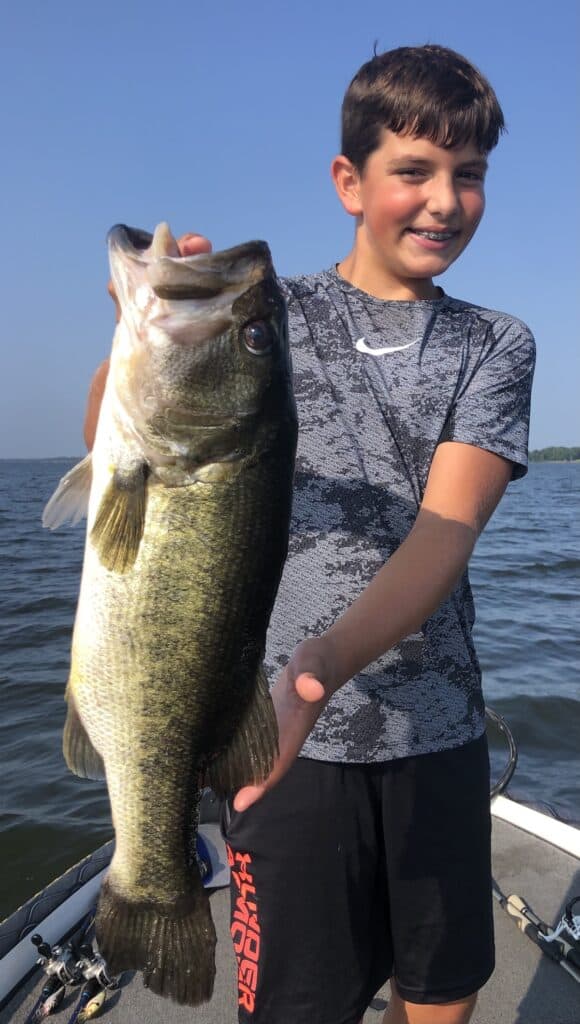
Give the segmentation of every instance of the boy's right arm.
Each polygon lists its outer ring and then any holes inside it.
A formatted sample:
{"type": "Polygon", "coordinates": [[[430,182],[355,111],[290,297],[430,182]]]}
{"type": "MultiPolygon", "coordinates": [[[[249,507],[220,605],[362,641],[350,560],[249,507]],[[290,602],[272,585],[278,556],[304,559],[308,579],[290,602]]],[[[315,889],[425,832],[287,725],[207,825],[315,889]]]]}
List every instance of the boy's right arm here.
{"type": "Polygon", "coordinates": [[[85,416],[83,433],[86,446],[90,452],[93,448],[99,414],[109,368],[109,359],[107,359],[100,364],[93,377],[90,385],[85,416]]]}
{"type": "MultiPolygon", "coordinates": [[[[83,433],[86,446],[90,452],[93,448],[99,414],[109,369],[110,360],[107,359],[100,364],[93,377],[90,385],[85,416],[83,433]]],[[[212,251],[211,242],[203,236],[193,233],[188,233],[181,236],[177,243],[182,256],[189,256],[212,251]]],[[[112,282],[109,280],[108,291],[115,304],[116,319],[117,323],[120,318],[120,308],[112,282]]]]}

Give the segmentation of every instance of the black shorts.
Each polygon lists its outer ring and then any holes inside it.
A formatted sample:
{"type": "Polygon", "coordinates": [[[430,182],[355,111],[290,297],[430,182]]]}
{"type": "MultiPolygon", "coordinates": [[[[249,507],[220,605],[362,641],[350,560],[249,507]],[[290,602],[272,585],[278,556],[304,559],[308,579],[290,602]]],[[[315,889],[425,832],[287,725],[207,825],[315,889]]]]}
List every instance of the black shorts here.
{"type": "Polygon", "coordinates": [[[490,851],[489,765],[486,736],[460,748],[374,765],[350,765],[299,759],[282,781],[257,804],[244,813],[230,812],[226,833],[231,870],[232,938],[238,963],[239,1021],[250,1024],[356,1024],[381,985],[393,974],[402,998],[415,1003],[443,1003],[463,998],[477,991],[490,978],[494,965],[490,851]]]}

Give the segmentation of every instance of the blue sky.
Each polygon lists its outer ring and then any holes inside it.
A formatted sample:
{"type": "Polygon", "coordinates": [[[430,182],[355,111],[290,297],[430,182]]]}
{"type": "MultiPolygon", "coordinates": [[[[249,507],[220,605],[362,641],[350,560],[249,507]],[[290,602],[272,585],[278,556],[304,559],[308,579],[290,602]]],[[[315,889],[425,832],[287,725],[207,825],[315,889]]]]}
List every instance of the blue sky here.
{"type": "Polygon", "coordinates": [[[219,248],[260,236],[270,243],[279,273],[310,272],[340,260],[351,246],[352,224],[335,197],[327,169],[339,145],[339,112],[343,93],[356,69],[378,48],[436,42],[462,51],[489,77],[501,101],[510,130],[490,159],[487,214],[470,248],[440,282],[448,293],[517,315],[532,327],[539,347],[530,444],[580,444],[578,292],[578,205],[576,40],[578,35],[577,3],[558,1],[537,5],[518,0],[471,5],[430,0],[394,5],[376,0],[318,0],[222,2],[102,0],[97,4],[21,0],[3,10],[0,70],[2,154],[1,158],[3,338],[0,383],[0,457],[40,457],[82,453],[82,415],[91,373],[110,348],[113,327],[112,308],[105,289],[108,274],[104,239],[109,226],[119,221],[148,229],[167,219],[175,233],[193,229],[208,235],[219,248]]]}

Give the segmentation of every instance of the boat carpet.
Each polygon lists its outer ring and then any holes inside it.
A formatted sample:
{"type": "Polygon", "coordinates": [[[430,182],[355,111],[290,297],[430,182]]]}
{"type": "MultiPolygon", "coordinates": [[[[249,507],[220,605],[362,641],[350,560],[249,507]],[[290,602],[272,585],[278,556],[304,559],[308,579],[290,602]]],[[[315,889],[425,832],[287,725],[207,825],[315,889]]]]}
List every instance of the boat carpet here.
{"type": "MultiPolygon", "coordinates": [[[[524,936],[501,908],[494,902],[497,956],[496,972],[480,995],[472,1024],[580,1024],[580,986],[524,936]]],[[[566,903],[576,894],[580,895],[580,862],[575,858],[503,821],[493,819],[494,876],[505,894],[516,893],[529,903],[539,917],[552,925],[559,919],[566,903]]],[[[235,965],[228,933],[228,890],[222,889],[211,894],[212,910],[218,933],[218,970],[214,996],[211,1003],[194,1010],[159,999],[144,988],[138,976],[127,977],[120,989],[108,997],[99,1018],[106,1024],[228,1024],[236,1022],[235,965]]],[[[35,976],[0,1014],[0,1024],[23,1024],[40,990],[42,982],[35,976]]],[[[365,1014],[364,1024],[379,1024],[389,997],[388,983],[379,993],[365,1014]]],[[[52,1020],[57,1024],[67,1022],[78,994],[75,989],[52,1020]]]]}

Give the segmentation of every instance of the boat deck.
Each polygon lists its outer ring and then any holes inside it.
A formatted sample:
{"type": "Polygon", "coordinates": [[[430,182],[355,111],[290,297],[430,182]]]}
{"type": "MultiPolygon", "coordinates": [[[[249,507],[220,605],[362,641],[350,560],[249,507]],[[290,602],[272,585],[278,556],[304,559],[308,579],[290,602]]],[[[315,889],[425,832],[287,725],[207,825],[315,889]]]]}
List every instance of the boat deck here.
{"type": "MultiPolygon", "coordinates": [[[[497,966],[492,979],[481,993],[472,1024],[580,1024],[580,986],[559,966],[551,961],[521,933],[503,910],[495,903],[497,966]]],[[[575,895],[580,895],[580,862],[574,857],[506,822],[494,819],[493,832],[494,875],[504,894],[517,893],[550,925],[559,920],[567,902],[575,895]]],[[[228,932],[229,893],[225,888],[211,894],[212,910],[218,933],[218,967],[214,997],[211,1003],[193,1010],[160,999],[144,989],[139,976],[127,977],[119,990],[108,997],[99,1019],[107,1024],[236,1024],[235,965],[228,932]]],[[[42,980],[36,975],[0,1014],[0,1024],[23,1024],[42,987],[42,980]]],[[[388,984],[378,994],[364,1016],[364,1024],[379,1024],[389,997],[389,988],[388,984]]],[[[77,988],[69,994],[59,1012],[52,1018],[56,1024],[65,1024],[79,995],[77,988]]]]}

